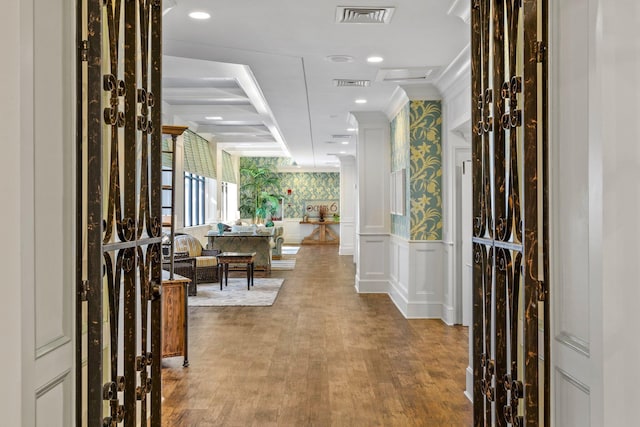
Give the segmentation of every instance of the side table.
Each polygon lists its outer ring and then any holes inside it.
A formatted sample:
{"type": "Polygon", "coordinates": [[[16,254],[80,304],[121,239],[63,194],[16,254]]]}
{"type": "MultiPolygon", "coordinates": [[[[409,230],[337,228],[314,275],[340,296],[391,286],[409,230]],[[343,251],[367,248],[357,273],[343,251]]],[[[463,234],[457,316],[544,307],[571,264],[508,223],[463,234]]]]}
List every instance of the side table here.
{"type": "Polygon", "coordinates": [[[233,252],[223,252],[217,255],[220,283],[220,290],[222,290],[223,277],[222,272],[224,272],[225,286],[229,285],[228,284],[229,264],[237,264],[246,263],[247,267],[247,285],[248,291],[254,284],[254,267],[256,252],[247,253],[233,252]]]}

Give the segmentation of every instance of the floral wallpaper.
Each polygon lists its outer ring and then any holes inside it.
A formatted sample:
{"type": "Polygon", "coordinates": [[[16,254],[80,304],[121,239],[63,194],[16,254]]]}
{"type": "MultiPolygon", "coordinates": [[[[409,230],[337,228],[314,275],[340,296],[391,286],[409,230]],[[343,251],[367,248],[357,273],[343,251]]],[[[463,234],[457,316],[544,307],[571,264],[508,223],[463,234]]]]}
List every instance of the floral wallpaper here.
{"type": "Polygon", "coordinates": [[[411,240],[442,240],[442,142],[441,138],[442,116],[441,101],[410,101],[410,216],[410,232],[411,240]]]}
{"type": "MultiPolygon", "coordinates": [[[[403,169],[409,171],[410,161],[410,130],[409,126],[410,110],[409,102],[407,103],[390,123],[391,135],[391,172],[403,169]]],[[[409,215],[399,215],[391,214],[391,233],[406,239],[410,238],[409,215]]],[[[407,182],[405,188],[409,188],[410,173],[406,173],[407,182]]],[[[406,198],[407,205],[405,211],[410,212],[409,204],[410,198],[406,198]]]]}
{"type": "Polygon", "coordinates": [[[336,172],[324,172],[322,173],[281,173],[282,178],[281,182],[283,191],[286,195],[287,189],[293,190],[291,196],[286,196],[284,202],[284,218],[301,218],[305,215],[304,208],[304,202],[310,200],[340,200],[340,174],[336,172]]]}
{"type": "MultiPolygon", "coordinates": [[[[280,192],[284,197],[284,218],[302,218],[304,214],[304,202],[310,200],[340,200],[340,174],[336,172],[310,173],[304,172],[296,173],[288,172],[280,173],[281,181],[281,187],[280,192]],[[292,190],[291,196],[286,195],[288,188],[292,190]]],[[[271,166],[275,169],[279,166],[286,166],[291,165],[291,160],[287,158],[259,157],[242,157],[240,160],[240,168],[244,167],[248,165],[253,164],[263,167],[267,165],[271,166]]],[[[242,190],[242,181],[239,186],[242,190]]]]}

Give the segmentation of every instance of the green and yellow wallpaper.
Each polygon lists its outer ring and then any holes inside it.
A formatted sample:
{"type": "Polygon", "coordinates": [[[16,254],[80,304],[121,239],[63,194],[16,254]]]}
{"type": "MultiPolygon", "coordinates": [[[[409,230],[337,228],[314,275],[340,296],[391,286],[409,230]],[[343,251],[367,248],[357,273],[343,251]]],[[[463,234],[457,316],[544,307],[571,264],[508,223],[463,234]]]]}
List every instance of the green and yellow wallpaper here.
{"type": "MultiPolygon", "coordinates": [[[[336,172],[311,173],[305,172],[296,173],[290,172],[284,172],[279,174],[281,179],[281,192],[284,197],[284,218],[302,218],[304,214],[304,202],[310,200],[340,200],[340,174],[336,172]],[[288,188],[292,190],[291,196],[286,195],[288,188]]],[[[242,168],[252,164],[262,167],[269,165],[275,169],[279,166],[286,166],[291,165],[291,160],[287,158],[257,157],[242,157],[240,160],[240,167],[242,168]]],[[[242,188],[242,181],[239,186],[242,188]]]]}
{"type": "Polygon", "coordinates": [[[407,168],[407,216],[391,215],[392,234],[411,240],[442,240],[442,150],[441,133],[442,119],[441,102],[420,100],[407,103],[391,122],[391,170],[395,171],[407,168]]]}
{"type": "Polygon", "coordinates": [[[441,101],[410,101],[410,216],[411,240],[442,240],[442,141],[441,137],[442,117],[441,101]]]}

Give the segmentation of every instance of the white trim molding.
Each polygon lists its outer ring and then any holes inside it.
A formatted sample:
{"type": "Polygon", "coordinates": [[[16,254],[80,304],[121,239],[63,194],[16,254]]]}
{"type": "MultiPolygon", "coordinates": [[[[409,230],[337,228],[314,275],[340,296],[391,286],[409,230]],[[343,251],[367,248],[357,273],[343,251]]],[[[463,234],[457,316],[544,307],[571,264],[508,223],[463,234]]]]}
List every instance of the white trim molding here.
{"type": "Polygon", "coordinates": [[[390,260],[389,293],[392,300],[402,314],[407,318],[432,318],[443,319],[443,246],[441,241],[414,241],[406,240],[397,236],[391,236],[390,245],[390,260]]]}
{"type": "Polygon", "coordinates": [[[356,267],[356,271],[355,286],[358,293],[388,293],[389,289],[389,234],[358,234],[359,256],[359,261],[356,267]]]}

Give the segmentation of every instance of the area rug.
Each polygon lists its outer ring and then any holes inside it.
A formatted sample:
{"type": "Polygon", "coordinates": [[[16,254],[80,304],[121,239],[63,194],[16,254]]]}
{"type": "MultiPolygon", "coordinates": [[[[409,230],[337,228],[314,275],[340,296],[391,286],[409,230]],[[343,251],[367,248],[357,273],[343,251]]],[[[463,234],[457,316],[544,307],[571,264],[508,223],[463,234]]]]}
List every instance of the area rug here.
{"type": "Polygon", "coordinates": [[[224,287],[221,292],[219,283],[201,284],[197,285],[197,296],[188,296],[188,306],[271,306],[275,301],[279,291],[284,281],[284,278],[254,278],[254,285],[251,290],[247,290],[247,281],[246,277],[237,278],[229,278],[228,286],[224,287]]]}
{"type": "Polygon", "coordinates": [[[271,266],[272,270],[281,271],[293,270],[295,267],[296,262],[295,258],[283,258],[278,260],[274,259],[272,260],[272,264],[271,266]]]}
{"type": "Polygon", "coordinates": [[[282,249],[282,254],[285,255],[293,255],[297,254],[300,248],[299,246],[283,246],[282,249]]]}

